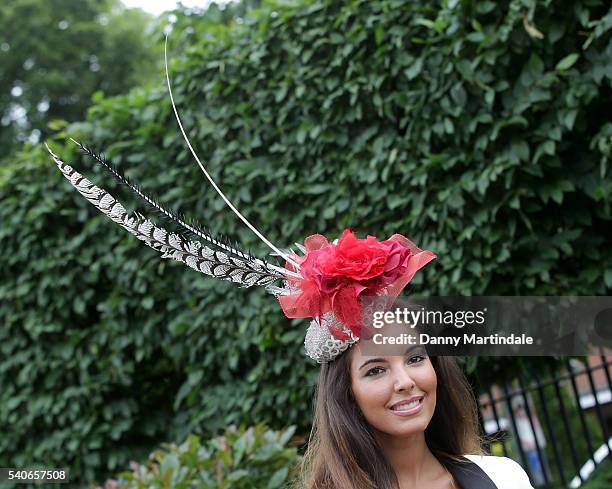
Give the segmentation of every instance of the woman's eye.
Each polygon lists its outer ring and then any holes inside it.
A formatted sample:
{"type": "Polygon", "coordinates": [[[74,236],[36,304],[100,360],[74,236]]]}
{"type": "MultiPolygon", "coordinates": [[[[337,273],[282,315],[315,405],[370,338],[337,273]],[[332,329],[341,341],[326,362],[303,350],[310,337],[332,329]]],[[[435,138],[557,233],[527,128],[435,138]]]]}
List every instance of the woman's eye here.
{"type": "Polygon", "coordinates": [[[425,360],[425,357],[422,355],[413,355],[408,359],[408,363],[419,363],[425,360]]]}
{"type": "Polygon", "coordinates": [[[366,373],[366,376],[372,376],[377,375],[384,370],[383,368],[379,367],[375,367],[371,369],[366,373]]]}

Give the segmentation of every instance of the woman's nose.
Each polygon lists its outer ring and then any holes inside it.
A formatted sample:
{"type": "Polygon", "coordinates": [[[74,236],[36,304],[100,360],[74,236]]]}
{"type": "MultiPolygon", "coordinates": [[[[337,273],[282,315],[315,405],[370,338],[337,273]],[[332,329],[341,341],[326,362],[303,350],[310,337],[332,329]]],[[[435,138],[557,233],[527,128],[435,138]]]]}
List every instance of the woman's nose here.
{"type": "Polygon", "coordinates": [[[395,376],[394,390],[397,392],[406,391],[410,391],[415,387],[415,383],[405,367],[401,367],[396,369],[395,376]]]}

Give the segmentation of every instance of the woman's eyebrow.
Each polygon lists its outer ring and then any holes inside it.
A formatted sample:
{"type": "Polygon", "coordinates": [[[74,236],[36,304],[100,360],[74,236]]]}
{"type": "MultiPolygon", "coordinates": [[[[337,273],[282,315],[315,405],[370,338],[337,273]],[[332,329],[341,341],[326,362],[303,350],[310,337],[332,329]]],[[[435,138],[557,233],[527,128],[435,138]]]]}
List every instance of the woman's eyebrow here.
{"type": "Polygon", "coordinates": [[[385,363],[388,361],[383,358],[373,358],[375,359],[370,359],[366,361],[360,366],[358,370],[360,370],[367,365],[373,363],[385,363]]]}

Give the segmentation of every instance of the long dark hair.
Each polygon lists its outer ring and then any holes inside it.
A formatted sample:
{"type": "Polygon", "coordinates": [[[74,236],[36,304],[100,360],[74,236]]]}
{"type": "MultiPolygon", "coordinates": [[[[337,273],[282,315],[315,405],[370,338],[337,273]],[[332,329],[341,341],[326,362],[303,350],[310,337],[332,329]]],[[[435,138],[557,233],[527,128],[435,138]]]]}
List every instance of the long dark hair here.
{"type": "MultiPolygon", "coordinates": [[[[350,349],[331,362],[321,366],[318,386],[316,392],[313,425],[307,449],[302,463],[299,487],[307,489],[399,489],[399,485],[395,474],[376,438],[373,430],[361,412],[352,393],[350,371],[350,349]]],[[[482,453],[479,435],[476,402],[470,386],[453,357],[429,357],[437,376],[437,400],[433,416],[425,432],[425,440],[430,450],[441,462],[456,460],[466,454],[482,453]]]]}

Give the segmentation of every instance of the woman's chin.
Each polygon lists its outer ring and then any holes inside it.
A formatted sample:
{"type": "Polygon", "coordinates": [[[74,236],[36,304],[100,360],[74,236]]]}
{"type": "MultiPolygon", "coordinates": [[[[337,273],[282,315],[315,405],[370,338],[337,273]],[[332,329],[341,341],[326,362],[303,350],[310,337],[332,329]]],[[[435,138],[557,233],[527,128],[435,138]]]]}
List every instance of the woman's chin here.
{"type": "Polygon", "coordinates": [[[428,423],[426,419],[411,419],[409,420],[403,419],[391,414],[394,417],[382,426],[376,427],[376,430],[388,436],[398,437],[402,438],[405,437],[409,437],[417,434],[424,433],[428,423]]]}

